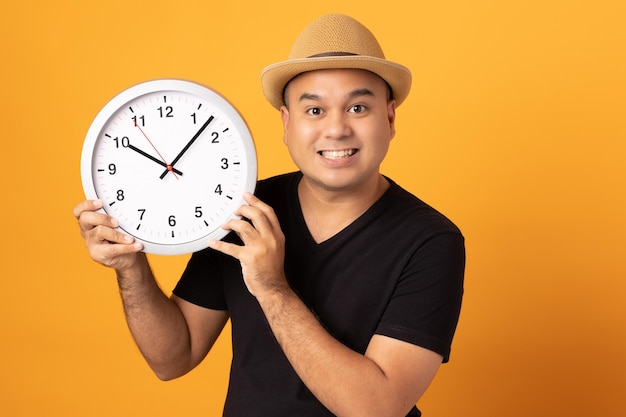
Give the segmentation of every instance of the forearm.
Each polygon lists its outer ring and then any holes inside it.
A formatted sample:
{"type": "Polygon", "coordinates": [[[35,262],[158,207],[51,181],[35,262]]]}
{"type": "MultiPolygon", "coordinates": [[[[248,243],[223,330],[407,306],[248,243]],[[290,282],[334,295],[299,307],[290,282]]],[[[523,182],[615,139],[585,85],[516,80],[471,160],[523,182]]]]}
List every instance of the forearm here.
{"type": "Polygon", "coordinates": [[[158,377],[162,379],[171,379],[179,376],[191,369],[190,340],[188,329],[181,311],[160,289],[154,277],[145,255],[141,253],[138,263],[131,268],[123,271],[117,271],[118,282],[127,322],[132,335],[139,349],[149,365],[158,377]]]}
{"type": "Polygon", "coordinates": [[[284,273],[284,255],[285,239],[278,220],[272,208],[252,195],[245,195],[247,205],[242,205],[236,214],[251,221],[236,218],[223,225],[224,229],[236,232],[243,242],[244,246],[220,241],[211,241],[209,246],[239,260],[247,289],[258,301],[277,340],[292,366],[303,382],[322,404],[337,416],[393,416],[404,417],[420,398],[437,371],[442,359],[439,354],[411,343],[380,335],[372,335],[364,355],[352,350],[334,338],[322,325],[289,286],[284,273]]]}
{"type": "Polygon", "coordinates": [[[258,299],[276,338],[296,372],[311,391],[331,412],[338,416],[360,416],[369,415],[384,416],[389,415],[404,416],[414,404],[414,401],[403,401],[381,368],[371,359],[348,348],[330,335],[301,300],[289,288],[265,296],[258,299]]]}

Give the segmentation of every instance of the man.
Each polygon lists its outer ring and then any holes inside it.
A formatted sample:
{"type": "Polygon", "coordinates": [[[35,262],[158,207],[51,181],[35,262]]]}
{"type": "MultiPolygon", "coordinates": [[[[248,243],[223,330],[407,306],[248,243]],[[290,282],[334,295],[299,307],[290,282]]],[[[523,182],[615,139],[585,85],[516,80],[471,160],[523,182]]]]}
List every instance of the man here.
{"type": "Polygon", "coordinates": [[[129,327],[139,348],[155,373],[162,379],[179,378],[203,360],[229,319],[233,327],[233,360],[224,416],[394,416],[421,415],[415,404],[434,377],[440,363],[447,361],[460,310],[465,256],[462,234],[449,220],[380,173],[380,165],[395,134],[395,109],[407,96],[412,78],[407,68],[386,60],[373,34],[358,22],[344,15],[326,15],[311,23],[294,43],[289,60],[267,67],[262,74],[263,90],[270,103],[280,111],[284,129],[284,142],[300,171],[260,181],[255,192],[238,211],[243,220],[233,220],[222,226],[233,233],[194,255],[169,299],[158,287],[140,245],[116,230],[116,220],[94,211],[101,207],[100,201],[84,201],[73,210],[93,259],[116,270],[129,327]]]}

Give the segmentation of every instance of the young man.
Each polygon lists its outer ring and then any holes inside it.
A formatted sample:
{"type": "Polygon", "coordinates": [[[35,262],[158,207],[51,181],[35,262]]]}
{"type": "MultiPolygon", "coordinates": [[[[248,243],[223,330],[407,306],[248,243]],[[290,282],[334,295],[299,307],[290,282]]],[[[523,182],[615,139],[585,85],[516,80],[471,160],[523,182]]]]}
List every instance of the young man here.
{"type": "Polygon", "coordinates": [[[262,74],[263,90],[270,103],[280,111],[284,128],[284,142],[300,171],[260,181],[256,191],[238,211],[245,220],[232,220],[223,226],[232,232],[224,240],[210,242],[210,248],[193,255],[172,296],[168,298],[158,287],[140,245],[115,230],[116,220],[95,211],[102,203],[87,200],[74,209],[92,259],[116,269],[129,327],[140,349],[155,373],[164,380],[179,377],[195,367],[207,354],[229,318],[233,326],[233,360],[224,416],[420,416],[415,404],[433,378],[441,362],[447,362],[462,300],[465,254],[462,234],[448,219],[382,175],[379,170],[395,132],[395,109],[407,96],[412,78],[407,68],[386,60],[374,36],[358,22],[344,15],[326,15],[311,23],[295,42],[289,60],[267,67],[262,74]]]}

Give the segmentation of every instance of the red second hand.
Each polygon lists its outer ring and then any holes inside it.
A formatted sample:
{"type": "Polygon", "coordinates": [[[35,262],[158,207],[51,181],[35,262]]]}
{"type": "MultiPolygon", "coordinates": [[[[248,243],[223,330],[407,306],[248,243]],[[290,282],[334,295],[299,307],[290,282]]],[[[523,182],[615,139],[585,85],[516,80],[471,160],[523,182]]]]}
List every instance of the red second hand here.
{"type": "Polygon", "coordinates": [[[178,177],[174,171],[173,173],[173,167],[169,164],[166,161],[160,153],[156,148],[152,142],[141,128],[137,122],[136,119],[134,122],[135,126],[139,129],[142,134],[146,139],[161,159],[166,165],[168,170],[169,171],[174,175],[177,180],[179,178],[178,177]]]}

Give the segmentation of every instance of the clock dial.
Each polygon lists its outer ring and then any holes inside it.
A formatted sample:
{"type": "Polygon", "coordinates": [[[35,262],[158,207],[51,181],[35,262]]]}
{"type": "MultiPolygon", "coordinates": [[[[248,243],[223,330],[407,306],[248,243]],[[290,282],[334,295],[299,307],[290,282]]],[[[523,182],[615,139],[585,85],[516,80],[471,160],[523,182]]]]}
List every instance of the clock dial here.
{"type": "Polygon", "coordinates": [[[109,103],[94,121],[86,140],[83,152],[83,184],[88,198],[100,198],[104,204],[104,211],[119,221],[122,230],[143,242],[146,252],[165,254],[175,254],[192,252],[206,247],[210,238],[223,238],[226,233],[221,226],[243,202],[242,196],[245,191],[253,192],[256,181],[256,157],[251,136],[242,118],[228,102],[211,90],[197,84],[175,80],[159,80],[142,84],[124,92],[109,103]]]}

